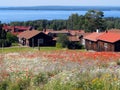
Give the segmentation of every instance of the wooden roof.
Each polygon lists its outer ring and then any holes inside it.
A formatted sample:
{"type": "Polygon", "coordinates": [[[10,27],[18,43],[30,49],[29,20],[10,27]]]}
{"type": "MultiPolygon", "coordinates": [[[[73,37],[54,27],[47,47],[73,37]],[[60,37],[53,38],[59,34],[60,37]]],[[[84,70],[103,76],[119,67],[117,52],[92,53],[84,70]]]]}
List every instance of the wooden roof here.
{"type": "Polygon", "coordinates": [[[120,29],[112,29],[108,30],[108,32],[119,33],[120,33],[120,29]]]}
{"type": "Polygon", "coordinates": [[[91,41],[95,41],[96,42],[98,37],[104,33],[99,33],[95,32],[93,33],[92,33],[84,37],[84,39],[90,40],[91,41]]]}
{"type": "Polygon", "coordinates": [[[99,40],[105,41],[108,42],[113,43],[120,40],[120,33],[108,32],[105,33],[97,38],[99,40]]]}
{"type": "Polygon", "coordinates": [[[37,30],[28,30],[26,31],[25,31],[19,34],[18,37],[20,38],[24,38],[29,39],[40,33],[43,33],[37,30]]]}

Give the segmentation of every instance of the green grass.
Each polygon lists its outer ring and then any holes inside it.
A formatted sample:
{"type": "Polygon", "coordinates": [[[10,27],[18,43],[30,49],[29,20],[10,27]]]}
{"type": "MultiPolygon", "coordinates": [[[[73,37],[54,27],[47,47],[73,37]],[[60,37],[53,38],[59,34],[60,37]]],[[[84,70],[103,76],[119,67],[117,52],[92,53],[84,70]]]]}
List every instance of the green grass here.
{"type": "Polygon", "coordinates": [[[10,53],[15,52],[19,52],[30,51],[34,51],[35,49],[28,47],[9,47],[5,48],[2,48],[4,49],[0,48],[0,53],[7,53],[12,52],[10,53]]]}
{"type": "Polygon", "coordinates": [[[40,47],[40,50],[48,51],[55,50],[63,50],[61,48],[51,47],[40,47]]]}
{"type": "Polygon", "coordinates": [[[19,46],[19,43],[12,43],[12,46],[19,46]]]}
{"type": "MultiPolygon", "coordinates": [[[[37,47],[31,48],[33,47],[25,47],[21,46],[23,47],[19,46],[11,46],[13,47],[0,48],[0,53],[6,53],[19,52],[23,52],[32,51],[32,52],[40,50],[38,51],[48,51],[61,50],[67,50],[67,48],[63,48],[51,47],[40,47],[40,49],[37,47]]],[[[84,49],[74,49],[77,51],[87,51],[84,49]]],[[[71,50],[71,49],[70,48],[70,50],[71,50]]]]}
{"type": "MultiPolygon", "coordinates": [[[[0,53],[4,53],[15,52],[23,52],[32,51],[33,52],[39,50],[38,47],[33,48],[31,47],[22,47],[18,46],[16,47],[12,47],[0,48],[0,53]]],[[[62,49],[54,47],[40,47],[40,51],[47,51],[58,50],[62,50],[62,49]]]]}

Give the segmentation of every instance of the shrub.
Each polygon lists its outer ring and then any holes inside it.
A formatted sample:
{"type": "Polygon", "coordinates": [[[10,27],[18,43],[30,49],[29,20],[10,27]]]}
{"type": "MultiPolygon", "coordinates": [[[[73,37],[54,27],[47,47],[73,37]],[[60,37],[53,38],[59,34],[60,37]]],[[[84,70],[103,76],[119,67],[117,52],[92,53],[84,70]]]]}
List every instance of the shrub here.
{"type": "Polygon", "coordinates": [[[118,60],[117,61],[117,65],[120,65],[120,59],[118,60]]]}
{"type": "MultiPolygon", "coordinates": [[[[54,80],[50,82],[45,85],[45,90],[73,90],[72,84],[71,86],[69,83],[64,84],[60,82],[62,81],[58,79],[59,80],[54,80]]],[[[76,89],[75,88],[75,90],[76,90],[76,89]]]]}
{"type": "Polygon", "coordinates": [[[70,42],[68,46],[69,49],[82,49],[84,47],[78,42],[70,42]]]}
{"type": "Polygon", "coordinates": [[[28,79],[20,79],[16,82],[14,82],[9,85],[9,90],[27,90],[27,89],[30,85],[30,80],[28,79]]]}
{"type": "MultiPolygon", "coordinates": [[[[60,46],[62,46],[64,48],[68,47],[68,44],[69,44],[69,40],[68,38],[67,35],[63,34],[58,35],[57,43],[62,44],[60,46]]],[[[59,45],[58,45],[59,46],[59,45]]]]}
{"type": "Polygon", "coordinates": [[[7,90],[8,84],[9,86],[9,81],[5,80],[7,81],[2,81],[0,84],[0,90],[7,90]]]}
{"type": "Polygon", "coordinates": [[[6,38],[7,38],[9,42],[14,43],[18,42],[18,40],[17,36],[12,34],[9,32],[8,32],[6,36],[6,38]]]}
{"type": "Polygon", "coordinates": [[[56,43],[56,47],[58,48],[62,48],[62,44],[60,43],[56,43]]]}
{"type": "Polygon", "coordinates": [[[11,46],[11,42],[10,41],[5,39],[6,40],[0,40],[0,47],[7,47],[11,46]]]}
{"type": "Polygon", "coordinates": [[[37,74],[33,80],[33,84],[36,86],[38,86],[38,85],[47,83],[48,79],[48,77],[47,73],[40,73],[38,76],[37,74]]]}

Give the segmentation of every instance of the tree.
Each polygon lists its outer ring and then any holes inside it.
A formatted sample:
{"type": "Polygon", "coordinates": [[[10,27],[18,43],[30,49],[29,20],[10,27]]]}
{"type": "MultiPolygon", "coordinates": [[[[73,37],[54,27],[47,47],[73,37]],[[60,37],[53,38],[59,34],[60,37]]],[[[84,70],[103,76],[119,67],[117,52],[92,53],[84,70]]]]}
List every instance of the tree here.
{"type": "Polygon", "coordinates": [[[63,34],[59,34],[61,35],[58,35],[57,43],[58,47],[59,45],[64,48],[68,47],[69,41],[68,37],[66,36],[68,35],[63,34]]]}
{"type": "Polygon", "coordinates": [[[95,10],[89,10],[85,15],[85,29],[90,32],[92,32],[96,30],[97,29],[103,30],[104,29],[103,25],[104,23],[103,16],[104,16],[103,12],[95,10]]]}
{"type": "Polygon", "coordinates": [[[47,21],[48,20],[44,20],[43,19],[42,24],[43,29],[46,29],[47,21]]]}
{"type": "Polygon", "coordinates": [[[2,29],[2,25],[0,23],[0,47],[7,47],[11,45],[11,43],[10,43],[8,39],[7,41],[6,35],[6,31],[2,29]]]}
{"type": "Polygon", "coordinates": [[[72,16],[69,16],[69,18],[67,24],[67,28],[69,29],[73,29],[73,20],[72,16]]]}
{"type": "Polygon", "coordinates": [[[77,14],[73,14],[70,16],[69,17],[67,20],[37,20],[33,21],[21,22],[11,22],[10,25],[16,26],[16,25],[20,26],[18,25],[27,26],[32,26],[36,29],[38,30],[49,29],[59,30],[66,29],[75,29],[79,30],[82,29],[86,31],[87,32],[92,32],[96,30],[96,29],[103,30],[109,29],[113,28],[120,29],[120,18],[110,17],[104,17],[104,13],[100,11],[94,10],[90,10],[84,15],[80,15],[80,16],[77,14]]]}
{"type": "Polygon", "coordinates": [[[11,42],[11,43],[15,43],[19,41],[18,40],[17,36],[14,35],[9,32],[8,32],[6,36],[7,40],[11,42]]]}
{"type": "Polygon", "coordinates": [[[80,42],[70,42],[68,46],[69,49],[83,49],[82,43],[81,45],[80,42]]]}
{"type": "Polygon", "coordinates": [[[6,39],[6,34],[5,30],[2,29],[2,25],[0,25],[0,39],[6,39]]]}

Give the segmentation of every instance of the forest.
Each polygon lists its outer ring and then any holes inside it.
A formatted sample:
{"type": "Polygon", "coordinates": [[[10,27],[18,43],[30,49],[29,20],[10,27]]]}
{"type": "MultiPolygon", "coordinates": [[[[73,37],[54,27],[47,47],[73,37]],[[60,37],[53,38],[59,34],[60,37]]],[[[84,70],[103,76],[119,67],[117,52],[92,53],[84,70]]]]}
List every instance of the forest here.
{"type": "Polygon", "coordinates": [[[37,20],[33,21],[19,22],[14,22],[8,23],[13,26],[19,25],[17,26],[32,26],[36,29],[38,30],[49,29],[60,30],[64,29],[75,30],[85,30],[87,32],[92,32],[97,30],[95,29],[98,29],[102,31],[114,28],[119,29],[120,29],[120,18],[116,17],[104,17],[104,13],[101,11],[94,10],[90,10],[84,15],[79,15],[76,13],[77,14],[73,14],[66,20],[37,20]]]}

